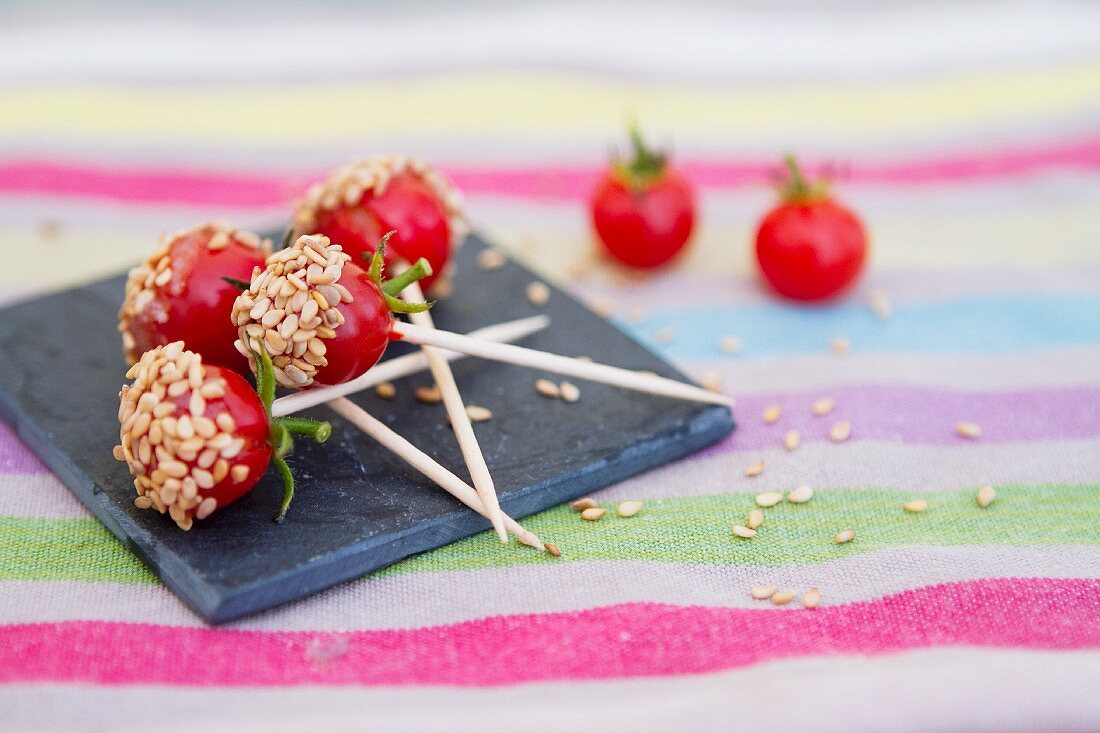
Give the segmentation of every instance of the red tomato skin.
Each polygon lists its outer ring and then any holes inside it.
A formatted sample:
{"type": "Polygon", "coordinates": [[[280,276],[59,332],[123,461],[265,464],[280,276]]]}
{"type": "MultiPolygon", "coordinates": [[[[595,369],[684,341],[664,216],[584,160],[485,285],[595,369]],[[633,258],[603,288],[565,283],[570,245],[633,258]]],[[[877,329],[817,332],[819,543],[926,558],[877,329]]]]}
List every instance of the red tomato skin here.
{"type": "Polygon", "coordinates": [[[696,217],[693,188],[675,168],[668,166],[659,179],[639,189],[631,188],[614,169],[607,172],[597,187],[591,202],[592,222],[602,246],[612,257],[626,265],[637,268],[656,268],[669,262],[685,247],[693,230],[696,217]]]}
{"type": "Polygon", "coordinates": [[[353,206],[342,204],[334,209],[317,212],[317,232],[327,236],[352,256],[354,262],[363,263],[362,255],[371,256],[383,235],[391,231],[397,232],[387,243],[386,265],[399,258],[411,263],[422,257],[432,266],[433,274],[420,281],[426,291],[443,271],[450,258],[452,234],[446,208],[432,187],[416,175],[405,172],[393,176],[381,197],[370,190],[353,206]]]}
{"type": "MultiPolygon", "coordinates": [[[[234,466],[241,464],[248,466],[249,472],[244,481],[235,482],[230,474],[209,489],[200,489],[199,494],[202,498],[213,497],[217,502],[218,511],[250,491],[262,477],[270,463],[272,452],[269,436],[270,429],[267,416],[259,397],[253,387],[235,371],[214,365],[205,365],[207,377],[223,378],[226,383],[225,396],[207,401],[204,416],[214,420],[222,413],[228,412],[236,423],[234,437],[244,438],[246,442],[243,450],[229,462],[234,466]]],[[[191,393],[187,392],[173,400],[181,412],[187,412],[191,393]]],[[[187,468],[195,466],[192,461],[187,468]]]]}
{"type": "Polygon", "coordinates": [[[339,309],[345,320],[335,331],[335,337],[325,340],[327,365],[318,370],[314,380],[321,384],[339,384],[352,380],[364,373],[379,361],[389,342],[394,320],[379,287],[362,268],[348,261],[344,266],[339,282],[347,288],[355,299],[350,303],[340,303],[339,309]]]}
{"type": "Polygon", "coordinates": [[[242,374],[251,373],[247,361],[233,346],[238,328],[231,321],[232,306],[239,292],[236,288],[222,280],[223,275],[248,282],[255,266],[264,267],[264,253],[231,240],[229,246],[212,252],[207,246],[213,230],[199,230],[177,240],[170,247],[173,275],[168,284],[157,289],[155,298],[131,320],[129,331],[133,336],[138,354],[182,339],[187,349],[201,355],[204,364],[223,366],[242,374]]]}
{"type": "Polygon", "coordinates": [[[851,211],[833,199],[827,198],[819,201],[799,203],[793,202],[781,204],[770,212],[761,223],[756,236],[756,256],[763,276],[775,291],[788,298],[801,301],[826,300],[840,295],[855,282],[863,268],[868,249],[865,231],[860,219],[851,211]]]}

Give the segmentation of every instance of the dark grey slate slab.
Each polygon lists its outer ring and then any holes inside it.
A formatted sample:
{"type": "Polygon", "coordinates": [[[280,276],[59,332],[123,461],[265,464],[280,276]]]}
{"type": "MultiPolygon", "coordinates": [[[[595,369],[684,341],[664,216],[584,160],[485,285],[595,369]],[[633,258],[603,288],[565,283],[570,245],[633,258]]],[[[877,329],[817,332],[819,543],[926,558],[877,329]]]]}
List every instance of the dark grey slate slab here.
{"type": "MultiPolygon", "coordinates": [[[[134,490],[125,466],[112,459],[111,450],[118,437],[117,394],[126,370],[114,324],[124,280],[116,277],[0,310],[0,413],[40,458],[106,526],[200,616],[215,624],[262,611],[486,529],[489,524],[322,407],[307,414],[334,422],[334,437],[322,446],[300,440],[290,462],[298,476],[298,492],[285,525],[271,523],[281,496],[280,482],[270,473],[250,495],[183,533],[167,517],[133,508],[134,490]]],[[[453,364],[465,400],[493,409],[494,419],[475,426],[506,511],[518,519],[691,453],[726,436],[735,428],[730,410],[649,396],[585,382],[581,402],[572,404],[538,398],[532,388],[538,372],[466,358],[453,364]]],[[[455,294],[432,311],[439,327],[460,332],[541,312],[551,315],[552,327],[524,341],[524,345],[683,379],[684,375],[557,289],[544,309],[534,308],[522,293],[535,276],[514,262],[493,273],[477,269],[473,258],[486,244],[471,236],[459,252],[455,294]]],[[[431,383],[425,374],[398,383],[398,398],[387,402],[367,393],[354,399],[463,478],[469,478],[441,406],[426,406],[412,400],[412,387],[431,383]]],[[[395,344],[393,355],[409,347],[395,344]]]]}

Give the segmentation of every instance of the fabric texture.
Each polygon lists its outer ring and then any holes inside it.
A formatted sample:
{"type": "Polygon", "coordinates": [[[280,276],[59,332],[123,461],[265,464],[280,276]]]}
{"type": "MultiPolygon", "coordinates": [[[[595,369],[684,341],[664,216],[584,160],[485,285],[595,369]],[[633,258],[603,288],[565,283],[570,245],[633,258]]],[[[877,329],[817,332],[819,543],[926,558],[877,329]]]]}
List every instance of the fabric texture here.
{"type": "Polygon", "coordinates": [[[1100,728],[1100,235],[1100,31],[1100,8],[1077,3],[825,4],[799,2],[729,8],[712,4],[276,4],[249,1],[220,9],[199,2],[141,11],[128,3],[7,5],[0,12],[0,220],[4,225],[0,296],[4,303],[121,270],[147,254],[158,233],[218,217],[252,229],[280,227],[305,187],[351,156],[398,151],[430,159],[462,188],[472,226],[697,378],[716,382],[736,400],[737,432],[708,450],[596,493],[601,506],[642,499],[639,515],[584,523],[566,506],[524,519],[524,525],[563,548],[560,560],[501,546],[489,531],[267,613],[214,629],[202,623],[70,495],[5,426],[0,425],[0,730],[567,730],[732,730],[1094,731],[1100,728]],[[873,244],[868,271],[853,292],[829,306],[799,307],[775,299],[754,276],[751,243],[756,223],[773,201],[772,175],[784,152],[798,152],[811,172],[832,171],[837,194],[864,218],[873,244]],[[625,143],[622,120],[636,116],[652,139],[666,143],[700,192],[699,226],[689,251],[669,269],[646,276],[622,272],[595,256],[585,203],[613,145],[625,143]],[[809,503],[776,505],[751,541],[731,536],[761,493],[807,484],[816,492],[809,503]],[[750,589],[769,583],[797,594],[787,606],[752,599],[750,589]],[[980,424],[980,439],[959,436],[958,422],[980,424]],[[851,437],[834,443],[829,430],[847,420],[851,437]],[[981,486],[997,491],[988,508],[976,502],[981,486]],[[810,410],[824,396],[836,403],[826,416],[810,410]],[[816,609],[800,602],[812,587],[821,591],[816,609]],[[782,446],[789,430],[801,435],[796,451],[782,446]],[[922,514],[902,509],[912,499],[928,501],[922,514]],[[761,417],[774,404],[783,412],[773,425],[761,417]],[[856,531],[850,543],[832,541],[843,528],[856,531]]]}

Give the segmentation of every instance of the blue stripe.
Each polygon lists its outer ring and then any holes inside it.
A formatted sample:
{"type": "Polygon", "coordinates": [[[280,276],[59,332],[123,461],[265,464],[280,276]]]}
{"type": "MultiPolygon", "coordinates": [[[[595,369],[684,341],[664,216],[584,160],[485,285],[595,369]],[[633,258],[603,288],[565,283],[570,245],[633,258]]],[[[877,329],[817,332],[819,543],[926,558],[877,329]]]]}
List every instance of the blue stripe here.
{"type": "Polygon", "coordinates": [[[1018,296],[997,296],[943,302],[895,304],[892,319],[880,322],[863,302],[848,301],[826,306],[800,306],[783,303],[656,308],[640,323],[620,321],[616,324],[662,355],[683,360],[729,358],[716,345],[720,336],[735,335],[745,344],[738,358],[774,357],[827,351],[834,336],[849,340],[853,350],[864,352],[986,353],[1024,352],[1046,348],[1100,344],[1100,296],[1080,295],[1055,296],[1026,294],[1018,296]],[[675,333],[673,342],[660,345],[652,336],[667,327],[675,333]]]}

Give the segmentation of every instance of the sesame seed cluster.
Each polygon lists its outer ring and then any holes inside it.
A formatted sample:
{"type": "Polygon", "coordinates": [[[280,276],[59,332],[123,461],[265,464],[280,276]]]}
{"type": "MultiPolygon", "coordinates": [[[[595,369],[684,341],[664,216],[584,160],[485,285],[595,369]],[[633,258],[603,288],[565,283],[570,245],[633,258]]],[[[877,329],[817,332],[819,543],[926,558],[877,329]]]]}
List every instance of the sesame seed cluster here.
{"type": "MultiPolygon", "coordinates": [[[[225,222],[215,221],[180,230],[172,234],[162,234],[159,239],[157,249],[142,263],[129,271],[125,288],[125,299],[118,313],[119,321],[118,329],[122,336],[124,352],[128,363],[133,365],[141,356],[129,327],[133,319],[155,301],[158,289],[169,287],[173,277],[171,247],[178,240],[199,232],[209,231],[211,235],[207,245],[209,251],[216,251],[226,248],[232,242],[266,253],[270,252],[271,242],[249,231],[240,230],[225,222]]],[[[153,314],[159,322],[166,322],[170,314],[162,310],[153,314]]]]}
{"type": "Polygon", "coordinates": [[[281,385],[292,388],[303,388],[312,384],[319,368],[327,365],[325,340],[333,338],[344,320],[338,305],[353,302],[353,296],[339,281],[350,255],[323,235],[305,235],[298,238],[292,245],[269,256],[265,269],[254,269],[249,289],[237,297],[232,312],[233,321],[238,327],[237,349],[246,356],[255,372],[254,354],[265,348],[272,359],[276,381],[281,385]]]}
{"type": "Polygon", "coordinates": [[[332,211],[341,205],[352,206],[358,203],[365,193],[371,192],[378,196],[383,195],[391,179],[400,174],[409,173],[418,177],[433,189],[443,204],[447,213],[452,248],[459,244],[467,232],[467,225],[463,210],[461,194],[445,176],[421,160],[398,155],[389,155],[354,160],[339,168],[324,182],[313,185],[298,206],[294,220],[295,232],[306,233],[316,230],[318,211],[332,211]]]}
{"type": "Polygon", "coordinates": [[[181,529],[190,530],[193,518],[204,519],[217,508],[217,500],[202,493],[218,484],[228,475],[238,484],[248,478],[249,466],[231,463],[246,447],[246,439],[235,436],[236,425],[231,415],[222,411],[213,419],[206,416],[207,402],[225,396],[225,379],[208,377],[199,355],[185,350],[182,340],[147,351],[125,376],[135,381],[120,391],[120,444],[114,448],[114,457],[128,464],[138,495],[133,504],[142,509],[154,508],[162,514],[167,512],[181,529]],[[180,408],[175,401],[188,395],[187,408],[180,408]]]}

